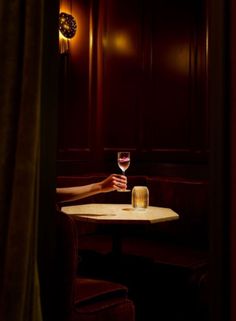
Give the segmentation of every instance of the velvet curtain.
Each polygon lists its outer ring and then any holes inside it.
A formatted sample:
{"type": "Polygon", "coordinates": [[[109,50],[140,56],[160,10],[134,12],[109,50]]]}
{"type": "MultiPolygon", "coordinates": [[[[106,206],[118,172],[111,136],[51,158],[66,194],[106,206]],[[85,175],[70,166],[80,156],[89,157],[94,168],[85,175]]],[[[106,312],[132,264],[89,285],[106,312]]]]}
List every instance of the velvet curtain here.
{"type": "Polygon", "coordinates": [[[0,321],[42,321],[39,281],[37,269],[37,231],[38,209],[39,173],[40,144],[41,81],[42,44],[44,0],[1,0],[0,5],[0,145],[0,321]]]}

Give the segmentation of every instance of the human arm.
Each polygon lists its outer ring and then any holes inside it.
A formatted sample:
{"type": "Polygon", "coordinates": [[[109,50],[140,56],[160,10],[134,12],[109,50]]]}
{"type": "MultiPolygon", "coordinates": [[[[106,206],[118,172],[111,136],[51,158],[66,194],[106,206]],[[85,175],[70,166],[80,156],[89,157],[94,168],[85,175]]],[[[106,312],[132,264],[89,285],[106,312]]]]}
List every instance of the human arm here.
{"type": "Polygon", "coordinates": [[[126,189],[127,185],[127,180],[126,176],[117,174],[112,174],[108,176],[108,177],[101,181],[86,185],[81,186],[65,187],[57,188],[56,191],[56,195],[57,201],[58,203],[62,202],[75,201],[96,194],[109,192],[120,189],[126,189]]]}

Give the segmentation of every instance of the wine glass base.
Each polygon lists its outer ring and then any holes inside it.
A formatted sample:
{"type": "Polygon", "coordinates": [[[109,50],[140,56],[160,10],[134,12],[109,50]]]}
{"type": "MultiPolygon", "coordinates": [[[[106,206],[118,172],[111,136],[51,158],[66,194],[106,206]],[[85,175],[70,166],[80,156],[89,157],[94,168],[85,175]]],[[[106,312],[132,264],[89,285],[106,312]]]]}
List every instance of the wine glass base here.
{"type": "Polygon", "coordinates": [[[130,191],[132,190],[128,189],[123,190],[125,189],[119,189],[121,190],[117,190],[117,192],[132,192],[130,191]]]}

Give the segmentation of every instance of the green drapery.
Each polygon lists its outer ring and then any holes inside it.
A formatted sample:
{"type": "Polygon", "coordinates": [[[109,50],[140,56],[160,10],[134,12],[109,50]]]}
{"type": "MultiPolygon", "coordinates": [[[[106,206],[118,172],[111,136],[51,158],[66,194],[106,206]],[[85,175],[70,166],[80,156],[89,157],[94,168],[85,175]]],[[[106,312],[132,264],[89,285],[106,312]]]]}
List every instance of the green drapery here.
{"type": "Polygon", "coordinates": [[[0,321],[42,321],[39,281],[37,270],[37,231],[38,209],[40,135],[41,83],[42,42],[43,20],[43,0],[5,0],[0,2],[0,138],[0,266],[0,321]]]}

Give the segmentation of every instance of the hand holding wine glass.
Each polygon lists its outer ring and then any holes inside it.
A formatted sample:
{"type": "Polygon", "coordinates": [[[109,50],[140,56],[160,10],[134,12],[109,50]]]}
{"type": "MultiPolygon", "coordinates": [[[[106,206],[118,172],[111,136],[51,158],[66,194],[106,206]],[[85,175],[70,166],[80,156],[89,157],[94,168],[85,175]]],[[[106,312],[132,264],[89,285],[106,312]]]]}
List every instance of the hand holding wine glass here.
{"type": "MultiPolygon", "coordinates": [[[[130,152],[118,152],[117,155],[117,162],[120,169],[122,170],[122,174],[125,175],[125,172],[128,168],[130,164],[130,152]]],[[[121,191],[131,191],[127,189],[125,190],[118,190],[121,191]]]]}

